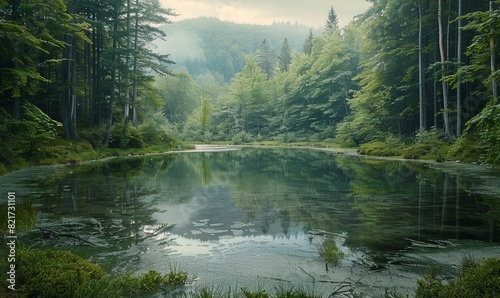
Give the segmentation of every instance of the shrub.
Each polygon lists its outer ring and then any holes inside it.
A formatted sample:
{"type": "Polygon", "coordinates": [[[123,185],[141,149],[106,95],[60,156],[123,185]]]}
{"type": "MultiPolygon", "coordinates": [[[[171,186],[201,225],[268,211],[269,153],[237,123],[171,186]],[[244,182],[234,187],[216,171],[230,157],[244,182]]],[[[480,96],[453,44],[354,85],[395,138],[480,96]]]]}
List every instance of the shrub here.
{"type": "MultiPolygon", "coordinates": [[[[187,273],[173,269],[170,273],[164,275],[152,270],[140,276],[135,276],[130,273],[126,273],[115,278],[106,275],[101,267],[93,264],[68,251],[56,250],[36,250],[18,249],[19,260],[17,264],[17,283],[16,292],[22,297],[135,297],[147,295],[157,292],[161,289],[169,290],[184,285],[188,278],[187,273]]],[[[5,293],[6,285],[0,291],[0,296],[5,293]]],[[[1,281],[0,285],[4,286],[6,281],[1,281]]],[[[7,265],[2,264],[1,269],[7,265]]]]}
{"type": "Polygon", "coordinates": [[[79,134],[80,138],[89,141],[93,148],[95,149],[101,146],[103,141],[104,129],[98,128],[91,128],[89,129],[84,129],[80,131],[79,130],[79,134]]]}
{"type": "Polygon", "coordinates": [[[143,137],[140,131],[136,128],[132,126],[127,127],[126,140],[126,148],[142,148],[146,146],[145,141],[144,143],[143,137]]]}
{"type": "Polygon", "coordinates": [[[426,143],[431,144],[439,141],[444,137],[442,132],[437,130],[434,126],[429,130],[422,130],[417,132],[416,137],[416,143],[426,143]]]}
{"type": "Polygon", "coordinates": [[[164,145],[170,148],[175,148],[179,141],[175,138],[168,134],[166,129],[152,122],[148,122],[139,126],[139,131],[142,135],[144,142],[150,145],[164,145]]]}
{"type": "Polygon", "coordinates": [[[435,147],[430,144],[422,143],[419,143],[412,145],[404,149],[403,150],[403,158],[408,159],[418,159],[426,155],[434,149],[434,148],[435,147]]]}
{"type": "Polygon", "coordinates": [[[255,140],[253,136],[249,133],[242,131],[240,132],[239,132],[235,135],[232,137],[232,141],[235,145],[252,142],[253,141],[255,140]]]}
{"type": "Polygon", "coordinates": [[[394,156],[398,154],[398,150],[392,147],[384,142],[376,141],[368,143],[364,144],[362,144],[359,149],[357,153],[364,155],[386,156],[394,156]]]}
{"type": "Polygon", "coordinates": [[[123,126],[123,124],[117,124],[112,127],[110,133],[110,138],[108,146],[110,148],[118,148],[122,149],[135,148],[142,148],[146,145],[144,142],[143,137],[139,130],[131,125],[123,126]]]}
{"type": "Polygon", "coordinates": [[[480,154],[479,157],[490,163],[500,164],[500,152],[498,149],[500,146],[500,105],[494,103],[490,103],[477,115],[467,122],[465,132],[463,137],[467,140],[463,143],[458,145],[457,147],[469,151],[475,151],[480,154]],[[472,146],[468,150],[464,145],[467,144],[472,146]]]}
{"type": "Polygon", "coordinates": [[[450,146],[448,143],[438,141],[434,143],[417,143],[410,146],[402,150],[402,154],[405,159],[432,159],[440,162],[445,160],[443,151],[450,146]]]}
{"type": "Polygon", "coordinates": [[[416,297],[434,298],[461,297],[500,297],[500,258],[484,259],[481,263],[471,262],[470,260],[464,261],[456,279],[446,282],[438,277],[435,272],[428,273],[424,278],[417,281],[416,297]]]}
{"type": "Polygon", "coordinates": [[[102,277],[105,273],[100,267],[89,262],[67,251],[55,250],[19,250],[18,277],[19,290],[26,296],[31,297],[72,297],[75,290],[82,284],[102,277]]]}

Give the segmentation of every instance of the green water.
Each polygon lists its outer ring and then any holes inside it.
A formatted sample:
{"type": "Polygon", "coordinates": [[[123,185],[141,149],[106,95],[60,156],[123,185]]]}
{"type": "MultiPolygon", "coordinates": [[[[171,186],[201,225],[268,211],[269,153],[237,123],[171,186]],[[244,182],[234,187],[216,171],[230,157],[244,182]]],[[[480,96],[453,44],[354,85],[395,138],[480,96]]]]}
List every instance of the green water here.
{"type": "Polygon", "coordinates": [[[118,159],[69,167],[64,166],[29,168],[0,178],[3,192],[15,190],[19,201],[32,202],[38,211],[38,226],[77,235],[98,246],[93,247],[70,238],[42,238],[39,229],[34,229],[22,234],[22,241],[36,247],[58,247],[71,250],[115,273],[130,271],[141,273],[153,269],[166,273],[174,266],[196,276],[195,284],[234,284],[251,287],[273,284],[279,282],[316,287],[327,293],[334,288],[337,281],[354,281],[361,292],[373,294],[386,288],[397,288],[405,293],[414,287],[416,278],[430,267],[439,267],[450,273],[464,254],[471,253],[479,257],[500,255],[499,245],[500,233],[495,224],[500,212],[499,172],[475,166],[415,163],[367,159],[311,150],[245,148],[218,152],[187,152],[165,155],[118,159]],[[328,272],[318,254],[319,245],[327,238],[333,238],[344,255],[337,267],[330,265],[328,272]]]}

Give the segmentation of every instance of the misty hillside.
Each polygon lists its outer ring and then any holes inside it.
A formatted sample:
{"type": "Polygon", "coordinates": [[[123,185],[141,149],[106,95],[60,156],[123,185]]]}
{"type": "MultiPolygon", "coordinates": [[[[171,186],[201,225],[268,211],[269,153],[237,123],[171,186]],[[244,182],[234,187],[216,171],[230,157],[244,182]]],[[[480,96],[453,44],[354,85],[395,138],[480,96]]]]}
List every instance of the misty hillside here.
{"type": "MultiPolygon", "coordinates": [[[[157,52],[164,54],[171,54],[170,58],[177,63],[170,68],[172,69],[187,68],[190,74],[194,76],[208,72],[217,73],[226,81],[230,80],[236,72],[240,72],[245,64],[244,56],[254,54],[263,40],[267,38],[277,55],[279,53],[283,40],[287,37],[290,47],[301,52],[304,41],[309,33],[310,28],[304,25],[287,23],[276,23],[267,26],[259,25],[239,24],[221,21],[215,18],[202,17],[194,19],[184,20],[160,27],[167,33],[167,41],[156,40],[157,52]]],[[[318,34],[314,30],[312,34],[318,34]]]]}

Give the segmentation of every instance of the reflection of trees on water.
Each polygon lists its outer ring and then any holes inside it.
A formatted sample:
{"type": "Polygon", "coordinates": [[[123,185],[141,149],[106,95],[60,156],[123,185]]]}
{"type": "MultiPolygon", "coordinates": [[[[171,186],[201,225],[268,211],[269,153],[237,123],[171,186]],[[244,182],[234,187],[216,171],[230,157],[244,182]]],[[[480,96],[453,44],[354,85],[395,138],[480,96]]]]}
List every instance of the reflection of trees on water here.
{"type": "Polygon", "coordinates": [[[357,163],[338,158],[339,166],[343,167],[351,178],[351,197],[353,201],[353,209],[361,211],[359,218],[363,223],[362,227],[349,240],[356,246],[362,246],[400,249],[409,243],[404,238],[409,238],[423,241],[445,239],[474,239],[486,241],[491,238],[489,235],[488,220],[484,218],[487,211],[482,197],[467,191],[467,184],[472,182],[458,174],[454,174],[426,168],[424,164],[402,163],[373,160],[361,160],[357,163]]]}
{"type": "Polygon", "coordinates": [[[433,239],[477,239],[486,241],[499,238],[496,226],[499,210],[498,198],[483,198],[467,191],[470,185],[477,182],[457,174],[431,169],[420,163],[382,161],[339,156],[323,152],[288,149],[247,149],[239,151],[208,153],[189,153],[121,160],[78,167],[71,172],[46,180],[46,193],[54,193],[54,197],[44,198],[44,206],[51,211],[85,217],[92,216],[106,223],[118,219],[122,220],[123,230],[139,236],[144,226],[157,224],[152,217],[159,205],[167,208],[172,204],[205,204],[191,214],[191,222],[211,217],[229,227],[237,216],[224,209],[238,207],[246,213],[246,221],[254,222],[260,233],[276,235],[281,233],[286,236],[299,228],[323,230],[334,233],[347,233],[346,245],[355,248],[381,250],[404,248],[409,243],[408,239],[427,241],[433,239]]]}
{"type": "Polygon", "coordinates": [[[189,156],[189,164],[205,186],[220,183],[230,183],[231,198],[237,206],[246,211],[248,221],[260,220],[262,233],[267,233],[272,223],[279,221],[285,235],[292,224],[339,233],[348,232],[349,236],[346,244],[355,247],[370,247],[376,249],[400,249],[406,247],[411,239],[425,241],[436,239],[470,239],[491,240],[491,220],[485,215],[487,206],[482,197],[467,191],[468,183],[474,183],[458,175],[430,169],[423,163],[394,162],[338,156],[316,151],[254,149],[232,152],[189,156]]]}
{"type": "MultiPolygon", "coordinates": [[[[166,171],[172,162],[172,158],[138,159],[130,158],[82,165],[71,169],[63,174],[56,173],[39,182],[41,191],[44,195],[37,200],[42,204],[38,209],[57,216],[51,220],[44,219],[44,225],[59,232],[70,232],[82,237],[91,237],[97,240],[99,244],[106,244],[106,248],[100,248],[100,252],[105,251],[112,252],[141,242],[147,234],[146,228],[157,226],[165,223],[159,223],[151,217],[156,211],[152,202],[147,200],[148,197],[154,195],[156,191],[153,187],[149,187],[146,182],[150,180],[150,177],[166,171]]],[[[82,255],[95,254],[95,250],[77,246],[71,249],[76,250],[82,255]]]]}

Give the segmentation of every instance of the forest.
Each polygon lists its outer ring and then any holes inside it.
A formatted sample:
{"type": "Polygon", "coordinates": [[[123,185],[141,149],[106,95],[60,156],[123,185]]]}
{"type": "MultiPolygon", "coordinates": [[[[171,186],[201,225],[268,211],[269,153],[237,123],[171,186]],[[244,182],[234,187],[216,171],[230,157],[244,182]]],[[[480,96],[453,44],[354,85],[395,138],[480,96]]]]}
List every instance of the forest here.
{"type": "Polygon", "coordinates": [[[360,153],[421,158],[431,153],[435,160],[450,159],[495,164],[500,163],[500,107],[498,101],[498,44],[500,37],[500,1],[370,0],[371,8],[340,29],[334,8],[325,12],[325,28],[314,30],[298,24],[275,23],[269,26],[241,25],[205,18],[172,23],[176,15],[175,8],[162,8],[158,0],[59,0],[49,1],[2,0],[0,4],[0,37],[2,44],[0,59],[0,173],[25,163],[71,162],[86,157],[81,151],[99,151],[109,155],[121,154],[111,150],[174,148],[179,142],[220,142],[237,144],[270,141],[277,143],[307,142],[359,148],[360,153]],[[169,36],[186,38],[183,42],[168,44],[169,36]],[[176,58],[182,51],[195,54],[176,58]]]}

